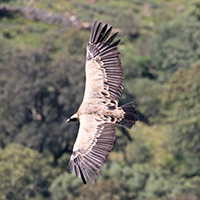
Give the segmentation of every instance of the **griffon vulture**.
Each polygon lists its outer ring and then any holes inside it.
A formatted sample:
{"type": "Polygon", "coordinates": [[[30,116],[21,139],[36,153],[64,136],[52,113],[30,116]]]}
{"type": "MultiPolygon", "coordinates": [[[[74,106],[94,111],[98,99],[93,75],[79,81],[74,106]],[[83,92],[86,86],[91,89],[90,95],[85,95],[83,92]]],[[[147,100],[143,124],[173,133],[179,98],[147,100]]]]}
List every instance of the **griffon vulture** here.
{"type": "Polygon", "coordinates": [[[116,124],[119,124],[127,128],[132,128],[132,127],[138,119],[138,115],[134,105],[132,102],[118,107],[118,102],[120,99],[123,87],[123,71],[120,58],[120,53],[117,51],[120,40],[113,42],[118,33],[114,33],[110,38],[112,27],[108,27],[106,23],[104,27],[101,20],[98,24],[96,19],[93,25],[89,42],[87,46],[86,66],[85,67],[86,78],[85,91],[83,101],[77,112],[68,119],[67,122],[80,122],[80,125],[77,138],[73,148],[73,152],[70,161],[70,171],[72,174],[75,170],[77,177],[81,177],[84,184],[87,184],[87,175],[90,181],[94,184],[94,179],[93,174],[99,177],[98,171],[109,154],[112,149],[115,138],[116,128],[116,124]]]}

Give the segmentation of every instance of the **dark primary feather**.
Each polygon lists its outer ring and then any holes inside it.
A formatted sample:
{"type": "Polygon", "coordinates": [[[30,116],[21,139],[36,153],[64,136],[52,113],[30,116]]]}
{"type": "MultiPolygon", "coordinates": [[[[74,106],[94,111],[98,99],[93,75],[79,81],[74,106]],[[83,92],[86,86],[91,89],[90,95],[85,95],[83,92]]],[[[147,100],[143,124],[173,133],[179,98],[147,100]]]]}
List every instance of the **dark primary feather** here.
{"type": "Polygon", "coordinates": [[[94,42],[93,41],[94,35],[96,31],[97,20],[95,20],[93,25],[92,28],[90,38],[90,43],[94,42]]]}

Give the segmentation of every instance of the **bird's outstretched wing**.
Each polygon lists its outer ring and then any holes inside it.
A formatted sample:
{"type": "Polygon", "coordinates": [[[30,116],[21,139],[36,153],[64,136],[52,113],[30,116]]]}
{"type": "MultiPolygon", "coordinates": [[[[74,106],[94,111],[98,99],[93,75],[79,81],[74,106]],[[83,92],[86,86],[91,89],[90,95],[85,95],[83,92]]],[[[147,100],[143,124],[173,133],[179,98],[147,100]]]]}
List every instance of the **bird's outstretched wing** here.
{"type": "Polygon", "coordinates": [[[116,51],[118,50],[117,44],[118,46],[120,39],[114,42],[113,41],[119,32],[114,33],[108,40],[108,38],[112,30],[112,26],[108,28],[108,24],[103,25],[101,20],[98,24],[95,19],[92,29],[90,40],[87,46],[87,52],[86,69],[85,67],[86,75],[86,85],[84,97],[84,100],[88,98],[101,98],[102,95],[111,100],[120,101],[121,95],[123,88],[123,71],[120,58],[120,52],[116,51]]]}
{"type": "Polygon", "coordinates": [[[70,172],[73,173],[75,169],[76,176],[82,179],[84,184],[88,183],[87,182],[86,173],[91,181],[94,185],[94,179],[93,174],[99,177],[98,171],[109,154],[110,151],[112,150],[116,131],[114,123],[104,122],[104,120],[98,119],[98,116],[83,115],[81,119],[78,136],[74,147],[70,162],[70,172]]]}
{"type": "Polygon", "coordinates": [[[84,98],[82,103],[77,113],[80,121],[80,125],[78,135],[73,149],[73,153],[71,157],[70,164],[71,173],[75,171],[77,176],[82,178],[83,182],[86,184],[87,180],[86,173],[93,184],[94,182],[93,172],[98,178],[98,171],[102,165],[112,148],[115,138],[115,131],[116,133],[115,125],[116,119],[112,117],[109,113],[117,109],[119,99],[120,99],[123,86],[123,72],[120,58],[119,57],[120,53],[117,51],[120,40],[113,42],[114,38],[117,36],[117,32],[109,38],[112,28],[105,24],[103,27],[102,21],[97,23],[96,19],[92,28],[90,40],[87,46],[86,77],[86,84],[84,98]]]}

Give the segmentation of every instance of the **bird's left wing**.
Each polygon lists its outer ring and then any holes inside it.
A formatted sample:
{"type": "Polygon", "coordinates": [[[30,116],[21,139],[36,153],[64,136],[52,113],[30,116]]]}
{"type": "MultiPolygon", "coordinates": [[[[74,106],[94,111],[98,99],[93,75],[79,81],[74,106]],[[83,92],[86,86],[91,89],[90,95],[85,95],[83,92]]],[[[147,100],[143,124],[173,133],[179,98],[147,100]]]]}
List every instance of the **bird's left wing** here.
{"type": "Polygon", "coordinates": [[[87,182],[86,173],[91,181],[94,185],[94,179],[93,174],[99,177],[98,171],[109,154],[110,151],[112,150],[116,132],[115,123],[108,120],[101,119],[99,115],[90,115],[86,114],[81,116],[79,129],[78,136],[74,145],[73,152],[70,161],[70,172],[73,173],[75,169],[76,176],[82,179],[84,184],[88,183],[87,182]]]}

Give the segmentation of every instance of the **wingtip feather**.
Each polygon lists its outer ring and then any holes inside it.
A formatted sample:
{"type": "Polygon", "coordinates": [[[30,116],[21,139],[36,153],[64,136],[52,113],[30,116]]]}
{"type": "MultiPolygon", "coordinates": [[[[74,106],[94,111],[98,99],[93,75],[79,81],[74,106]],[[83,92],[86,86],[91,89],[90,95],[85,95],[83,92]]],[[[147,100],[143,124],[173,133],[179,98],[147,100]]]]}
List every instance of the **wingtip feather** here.
{"type": "Polygon", "coordinates": [[[74,165],[72,164],[70,164],[70,173],[73,174],[74,172],[74,165]]]}
{"type": "Polygon", "coordinates": [[[86,175],[84,171],[84,169],[83,169],[79,166],[78,165],[79,168],[81,177],[84,184],[87,184],[87,180],[86,175]]]}

